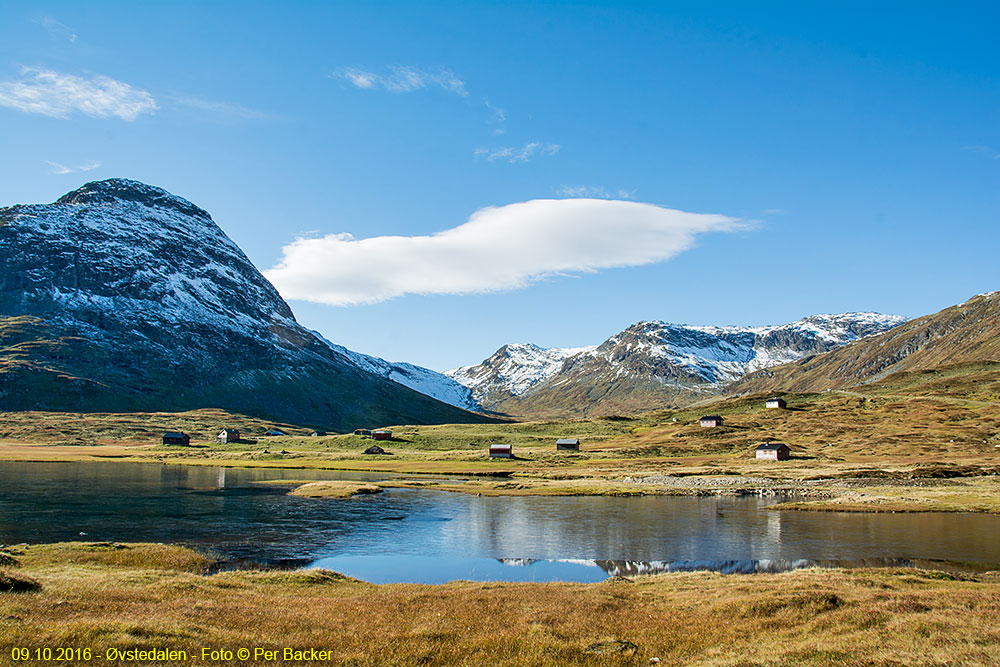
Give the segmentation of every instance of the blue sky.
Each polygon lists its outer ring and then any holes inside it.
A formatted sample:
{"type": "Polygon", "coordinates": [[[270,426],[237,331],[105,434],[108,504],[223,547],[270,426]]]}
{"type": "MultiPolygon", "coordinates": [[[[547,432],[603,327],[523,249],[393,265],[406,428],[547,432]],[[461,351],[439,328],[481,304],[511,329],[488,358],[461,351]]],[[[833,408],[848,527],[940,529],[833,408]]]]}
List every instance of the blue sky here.
{"type": "Polygon", "coordinates": [[[49,202],[89,180],[124,176],[160,186],[203,206],[264,272],[293,256],[293,265],[271,274],[304,324],[355,350],[441,369],[479,361],[507,341],[562,347],[595,344],[637,320],[655,319],[694,324],[780,324],[812,313],[869,310],[919,316],[1000,287],[996,256],[1000,232],[1000,53],[995,33],[1000,17],[997,4],[840,3],[819,9],[799,3],[478,4],[474,3],[59,3],[6,1],[0,7],[0,203],[49,202]],[[602,199],[604,203],[533,202],[575,198],[602,199]]]}

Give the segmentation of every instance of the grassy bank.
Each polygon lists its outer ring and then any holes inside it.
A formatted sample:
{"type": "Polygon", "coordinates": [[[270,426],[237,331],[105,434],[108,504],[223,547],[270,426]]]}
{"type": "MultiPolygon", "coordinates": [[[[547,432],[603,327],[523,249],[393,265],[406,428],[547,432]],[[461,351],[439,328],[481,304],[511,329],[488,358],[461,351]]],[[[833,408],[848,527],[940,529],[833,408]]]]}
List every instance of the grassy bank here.
{"type": "MultiPolygon", "coordinates": [[[[12,647],[85,647],[102,656],[111,648],[172,649],[199,658],[203,649],[331,650],[333,658],[325,664],[370,665],[408,664],[579,665],[647,665],[654,656],[664,664],[733,665],[995,665],[1000,646],[1000,576],[994,574],[958,575],[916,570],[806,570],[776,575],[671,574],[593,584],[453,583],[439,586],[373,585],[326,572],[230,572],[203,576],[205,561],[200,555],[170,546],[60,544],[8,549],[16,564],[1,566],[7,576],[38,582],[39,591],[0,594],[0,650],[6,659],[12,647]]],[[[279,664],[279,660],[250,659],[243,664],[279,664]]],[[[200,664],[198,658],[176,664],[200,664]]]]}

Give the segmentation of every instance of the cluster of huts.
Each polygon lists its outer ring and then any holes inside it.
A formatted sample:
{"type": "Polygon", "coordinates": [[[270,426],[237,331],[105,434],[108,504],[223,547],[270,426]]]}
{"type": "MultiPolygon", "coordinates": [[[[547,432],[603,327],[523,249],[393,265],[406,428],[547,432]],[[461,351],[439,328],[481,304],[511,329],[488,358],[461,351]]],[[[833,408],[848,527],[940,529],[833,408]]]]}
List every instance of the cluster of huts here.
{"type": "MultiPolygon", "coordinates": [[[[191,438],[188,434],[178,431],[172,431],[163,433],[162,440],[162,445],[175,445],[186,446],[190,445],[191,438]]],[[[227,444],[243,442],[239,429],[223,428],[216,437],[216,442],[220,444],[227,444]]],[[[286,436],[286,433],[277,429],[271,429],[264,432],[263,436],[286,436]]],[[[325,435],[325,432],[314,432],[313,435],[325,435]]]]}
{"type": "MultiPolygon", "coordinates": [[[[785,443],[766,442],[755,447],[755,458],[766,460],[785,460],[790,458],[790,449],[785,443]]],[[[704,428],[715,428],[724,426],[725,422],[722,416],[716,415],[704,415],[699,420],[699,425],[704,428]]],[[[765,399],[765,409],[787,409],[787,404],[784,399],[777,397],[765,399]]]]}
{"type": "Polygon", "coordinates": [[[375,430],[363,429],[356,429],[353,435],[370,438],[380,441],[391,440],[392,438],[392,431],[384,429],[375,430]]]}
{"type": "MultiPolygon", "coordinates": [[[[515,458],[511,444],[490,444],[488,450],[488,454],[490,458],[515,458]]],[[[557,451],[579,451],[580,447],[580,440],[576,438],[562,438],[556,440],[555,446],[557,451]]]]}
{"type": "MultiPolygon", "coordinates": [[[[767,460],[785,460],[790,458],[790,449],[785,443],[766,442],[755,447],[755,458],[767,460]]],[[[354,431],[354,435],[379,441],[387,441],[392,439],[392,431],[385,429],[370,430],[361,428],[354,431]]],[[[515,458],[512,444],[497,443],[489,445],[488,454],[490,458],[515,458]]],[[[182,432],[175,431],[163,433],[162,440],[164,445],[190,445],[190,436],[182,432]]],[[[240,432],[235,429],[223,428],[215,439],[221,444],[241,442],[240,432]]],[[[724,418],[719,415],[706,415],[699,418],[698,422],[701,428],[717,428],[726,426],[724,418]]],[[[561,438],[556,440],[555,445],[557,451],[580,451],[580,440],[576,438],[561,438]]],[[[787,409],[787,401],[777,396],[765,400],[765,409],[787,409]]],[[[370,454],[386,454],[379,446],[373,446],[364,452],[370,454]]],[[[283,431],[272,429],[265,432],[265,436],[286,436],[283,431]]],[[[313,431],[312,436],[326,436],[326,431],[313,431]]]]}

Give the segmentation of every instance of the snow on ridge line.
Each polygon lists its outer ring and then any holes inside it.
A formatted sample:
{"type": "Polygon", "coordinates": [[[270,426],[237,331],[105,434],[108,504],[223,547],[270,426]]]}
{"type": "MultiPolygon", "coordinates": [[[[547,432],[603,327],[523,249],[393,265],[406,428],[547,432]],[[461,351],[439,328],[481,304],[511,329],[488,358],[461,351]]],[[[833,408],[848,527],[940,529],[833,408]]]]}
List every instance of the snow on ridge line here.
{"type": "Polygon", "coordinates": [[[522,395],[540,383],[555,377],[567,367],[567,360],[574,358],[591,358],[601,360],[621,375],[634,356],[690,369],[710,384],[728,383],[749,372],[799,359],[808,353],[793,341],[815,342],[807,347],[838,346],[869,335],[875,335],[906,321],[905,317],[868,312],[852,312],[836,314],[825,313],[806,317],[788,324],[752,327],[724,326],[693,326],[655,321],[641,321],[612,336],[599,346],[575,348],[542,348],[531,343],[508,344],[479,364],[449,370],[444,373],[472,390],[473,397],[485,405],[494,399],[489,397],[496,391],[515,396],[522,395]],[[789,334],[792,342],[784,342],[789,334]]]}
{"type": "Polygon", "coordinates": [[[352,365],[366,372],[373,373],[443,402],[469,411],[481,411],[481,407],[472,397],[471,390],[442,373],[405,362],[390,362],[381,358],[354,351],[330,341],[318,332],[306,329],[352,365]]]}

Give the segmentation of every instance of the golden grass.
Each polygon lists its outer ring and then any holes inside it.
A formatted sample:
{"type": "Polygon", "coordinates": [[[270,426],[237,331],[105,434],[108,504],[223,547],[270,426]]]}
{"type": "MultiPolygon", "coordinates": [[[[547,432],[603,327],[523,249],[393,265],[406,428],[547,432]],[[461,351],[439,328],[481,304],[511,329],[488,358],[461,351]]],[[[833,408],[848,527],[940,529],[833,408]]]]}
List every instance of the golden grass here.
{"type": "Polygon", "coordinates": [[[383,489],[377,485],[359,482],[345,481],[319,481],[305,483],[290,491],[287,495],[315,498],[348,498],[358,495],[381,493],[383,489]]]}
{"type": "MultiPolygon", "coordinates": [[[[921,570],[807,570],[775,575],[723,575],[712,573],[683,573],[591,584],[477,583],[457,582],[438,586],[369,584],[327,572],[227,572],[206,577],[176,569],[134,568],[122,565],[61,563],[50,558],[54,553],[80,554],[80,545],[26,548],[18,576],[34,578],[43,586],[38,593],[0,593],[0,655],[9,656],[11,647],[89,647],[102,656],[108,648],[162,648],[188,651],[190,664],[202,664],[201,649],[332,650],[331,665],[646,665],[654,657],[666,664],[748,667],[758,665],[996,665],[1000,654],[1000,576],[993,573],[960,576],[921,570]]],[[[148,565],[160,555],[167,564],[177,561],[172,547],[145,545],[148,565]]],[[[251,659],[240,664],[277,664],[278,660],[251,659]]]]}

